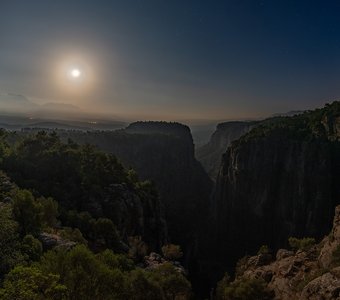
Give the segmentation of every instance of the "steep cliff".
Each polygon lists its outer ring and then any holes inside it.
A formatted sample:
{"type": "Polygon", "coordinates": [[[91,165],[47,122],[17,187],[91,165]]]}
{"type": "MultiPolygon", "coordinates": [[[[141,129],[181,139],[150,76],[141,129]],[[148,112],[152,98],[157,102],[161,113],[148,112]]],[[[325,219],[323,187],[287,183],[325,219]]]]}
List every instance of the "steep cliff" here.
{"type": "Polygon", "coordinates": [[[246,133],[250,131],[256,124],[256,122],[247,122],[235,121],[233,122],[227,122],[218,124],[215,131],[207,144],[198,148],[195,153],[197,158],[210,176],[212,180],[216,180],[222,160],[222,156],[225,152],[232,142],[236,140],[246,133]]]}
{"type": "Polygon", "coordinates": [[[284,246],[289,236],[313,236],[320,239],[330,228],[334,206],[339,203],[340,173],[339,123],[340,109],[340,102],[336,102],[323,108],[292,117],[275,118],[264,121],[231,145],[224,155],[216,186],[215,196],[212,204],[213,218],[215,222],[216,246],[218,250],[217,259],[230,270],[236,259],[247,253],[253,253],[261,244],[267,244],[274,249],[284,246]]]}
{"type": "Polygon", "coordinates": [[[134,168],[142,180],[148,179],[155,182],[160,195],[171,241],[185,247],[186,257],[194,256],[197,251],[197,236],[206,223],[209,206],[209,198],[212,186],[211,180],[194,156],[194,146],[190,130],[187,126],[178,123],[156,122],[137,122],[128,126],[125,130],[95,132],[61,131],[57,132],[65,139],[70,138],[77,142],[94,144],[104,151],[114,154],[122,161],[125,166],[134,168]]]}

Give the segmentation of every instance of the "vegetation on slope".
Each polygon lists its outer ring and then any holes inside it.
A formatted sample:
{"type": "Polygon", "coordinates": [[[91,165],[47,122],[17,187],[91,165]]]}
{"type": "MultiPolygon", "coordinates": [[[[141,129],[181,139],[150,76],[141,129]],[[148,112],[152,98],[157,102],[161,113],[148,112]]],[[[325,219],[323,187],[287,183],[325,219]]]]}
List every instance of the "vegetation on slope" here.
{"type": "MultiPolygon", "coordinates": [[[[142,249],[148,249],[144,256],[157,246],[162,246],[162,227],[158,201],[158,196],[151,183],[139,181],[134,171],[124,169],[114,156],[103,153],[88,145],[80,146],[72,142],[62,143],[56,135],[43,132],[25,139],[11,148],[5,141],[5,132],[2,132],[0,145],[1,157],[1,167],[9,173],[18,185],[14,184],[5,173],[0,172],[0,299],[56,299],[188,299],[191,294],[191,285],[174,262],[164,262],[151,269],[142,268],[140,253],[142,249]],[[129,222],[114,223],[124,217],[131,218],[129,222]],[[141,214],[147,219],[140,219],[141,214]],[[156,242],[148,245],[148,241],[156,242]]],[[[168,246],[169,249],[179,249],[175,246],[168,246]]]]}

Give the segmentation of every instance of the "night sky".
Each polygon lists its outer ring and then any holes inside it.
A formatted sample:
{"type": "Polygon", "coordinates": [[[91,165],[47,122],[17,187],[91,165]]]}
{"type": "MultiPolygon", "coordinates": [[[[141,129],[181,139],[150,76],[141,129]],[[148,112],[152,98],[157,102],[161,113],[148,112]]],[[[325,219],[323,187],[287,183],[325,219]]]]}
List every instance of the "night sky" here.
{"type": "Polygon", "coordinates": [[[0,91],[23,94],[36,103],[51,102],[70,103],[92,112],[105,112],[117,116],[145,119],[181,120],[186,119],[231,119],[259,117],[291,110],[310,109],[340,98],[340,1],[238,0],[215,1],[183,0],[125,1],[17,0],[0,0],[0,91]],[[83,83],[74,85],[65,78],[64,68],[77,63],[84,73],[83,83]]]}

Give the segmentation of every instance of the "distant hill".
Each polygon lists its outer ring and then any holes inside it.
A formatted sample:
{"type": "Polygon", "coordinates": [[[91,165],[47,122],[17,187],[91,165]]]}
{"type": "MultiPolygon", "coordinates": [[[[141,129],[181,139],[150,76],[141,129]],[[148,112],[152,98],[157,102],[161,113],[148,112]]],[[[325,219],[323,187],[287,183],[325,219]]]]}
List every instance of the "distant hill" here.
{"type": "Polygon", "coordinates": [[[31,101],[23,95],[10,93],[4,94],[6,93],[0,93],[0,111],[4,113],[9,113],[14,112],[18,113],[31,112],[38,108],[39,106],[31,101]]]}
{"type": "Polygon", "coordinates": [[[66,103],[48,102],[49,103],[39,104],[35,103],[27,97],[23,95],[11,93],[0,93],[0,113],[5,114],[22,114],[29,115],[35,117],[42,117],[47,118],[56,117],[67,114],[68,115],[76,114],[81,112],[80,108],[74,105],[66,103]]]}
{"type": "Polygon", "coordinates": [[[41,109],[64,110],[79,110],[80,108],[74,105],[65,103],[50,102],[40,105],[41,109]]]}
{"type": "Polygon", "coordinates": [[[0,115],[0,128],[4,128],[8,130],[20,130],[24,128],[51,129],[56,129],[79,130],[83,131],[100,130],[114,130],[124,128],[126,125],[126,123],[118,121],[96,120],[88,120],[78,121],[64,120],[44,118],[37,118],[27,117],[20,115],[17,116],[13,115],[0,115]]]}

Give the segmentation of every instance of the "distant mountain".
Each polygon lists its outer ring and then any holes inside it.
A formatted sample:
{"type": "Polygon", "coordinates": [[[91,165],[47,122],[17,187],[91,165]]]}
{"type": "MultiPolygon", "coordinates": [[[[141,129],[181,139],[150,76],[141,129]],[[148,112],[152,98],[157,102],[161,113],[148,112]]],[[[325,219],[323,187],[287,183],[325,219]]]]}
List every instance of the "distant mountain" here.
{"type": "Polygon", "coordinates": [[[81,108],[72,104],[60,102],[49,102],[42,104],[35,103],[25,96],[20,94],[8,93],[0,93],[0,127],[10,130],[19,130],[23,128],[67,129],[76,130],[114,130],[126,127],[126,123],[120,121],[101,119],[100,116],[82,111],[81,108]]]}
{"type": "Polygon", "coordinates": [[[80,109],[80,108],[74,105],[65,103],[49,102],[44,104],[43,104],[39,107],[42,109],[51,110],[66,111],[72,110],[76,111],[80,109]]]}
{"type": "Polygon", "coordinates": [[[24,127],[35,128],[52,129],[56,129],[75,130],[82,130],[84,131],[93,129],[90,127],[75,126],[73,125],[55,122],[36,122],[38,123],[33,123],[26,126],[24,127]]]}
{"type": "Polygon", "coordinates": [[[65,115],[73,115],[77,114],[81,112],[80,108],[74,105],[66,103],[50,102],[42,104],[38,104],[33,102],[23,95],[11,93],[0,93],[0,112],[4,114],[22,114],[29,115],[33,117],[54,118],[62,116],[65,117],[65,115]]]}
{"type": "Polygon", "coordinates": [[[27,98],[24,96],[19,94],[7,93],[0,93],[0,111],[4,113],[28,113],[33,111],[39,107],[40,106],[32,102],[27,98]]]}
{"type": "Polygon", "coordinates": [[[43,129],[54,129],[77,130],[85,131],[98,130],[115,130],[123,128],[126,126],[126,123],[118,121],[98,120],[86,120],[78,121],[66,120],[51,118],[38,118],[28,117],[18,114],[20,115],[0,115],[0,128],[4,128],[8,130],[18,130],[30,128],[43,129]]]}

